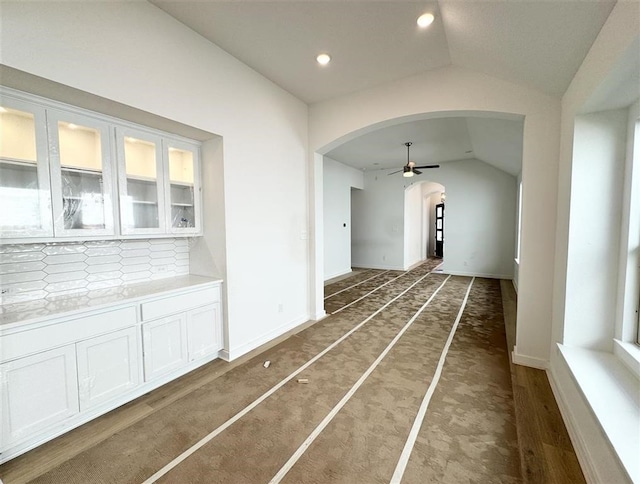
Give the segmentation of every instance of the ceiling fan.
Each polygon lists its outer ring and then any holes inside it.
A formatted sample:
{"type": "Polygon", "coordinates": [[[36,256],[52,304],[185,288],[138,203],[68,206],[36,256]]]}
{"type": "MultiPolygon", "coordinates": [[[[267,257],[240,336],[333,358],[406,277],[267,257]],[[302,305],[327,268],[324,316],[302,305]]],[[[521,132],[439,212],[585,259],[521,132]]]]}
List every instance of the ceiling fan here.
{"type": "Polygon", "coordinates": [[[404,144],[407,148],[407,164],[400,170],[395,171],[388,174],[391,175],[402,172],[404,177],[411,177],[415,175],[420,175],[422,172],[419,170],[422,169],[439,168],[439,165],[430,165],[416,166],[415,161],[410,161],[410,157],[409,153],[412,142],[405,142],[404,144]]]}

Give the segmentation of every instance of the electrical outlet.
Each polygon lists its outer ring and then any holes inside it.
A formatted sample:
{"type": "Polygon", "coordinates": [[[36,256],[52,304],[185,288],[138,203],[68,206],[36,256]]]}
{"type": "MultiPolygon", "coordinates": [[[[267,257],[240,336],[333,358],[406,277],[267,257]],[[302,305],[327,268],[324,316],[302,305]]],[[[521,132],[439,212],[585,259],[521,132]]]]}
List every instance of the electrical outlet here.
{"type": "Polygon", "coordinates": [[[283,313],[284,310],[283,305],[281,302],[278,306],[278,311],[279,313],[283,313]]]}

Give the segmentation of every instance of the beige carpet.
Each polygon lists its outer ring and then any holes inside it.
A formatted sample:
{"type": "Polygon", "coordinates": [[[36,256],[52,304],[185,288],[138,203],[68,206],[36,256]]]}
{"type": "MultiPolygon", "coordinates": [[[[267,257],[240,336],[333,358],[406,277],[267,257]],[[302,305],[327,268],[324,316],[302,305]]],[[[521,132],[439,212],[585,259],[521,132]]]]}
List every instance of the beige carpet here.
{"type": "MultiPolygon", "coordinates": [[[[416,282],[420,282],[252,410],[161,478],[159,482],[246,483],[266,483],[271,479],[448,276],[428,273],[441,261],[432,259],[407,274],[395,271],[382,274],[330,299],[333,315],[214,380],[40,476],[35,483],[140,483],[181,454],[416,282]],[[266,369],[261,364],[268,359],[272,365],[266,369]],[[297,383],[298,378],[309,379],[307,384],[297,383]]],[[[515,423],[498,281],[476,279],[426,416],[402,482],[520,482],[515,423]]],[[[433,376],[440,355],[471,278],[451,277],[391,350],[285,476],[283,483],[364,483],[389,482],[418,409],[433,376]]],[[[327,295],[359,281],[351,278],[326,288],[327,295]]]]}

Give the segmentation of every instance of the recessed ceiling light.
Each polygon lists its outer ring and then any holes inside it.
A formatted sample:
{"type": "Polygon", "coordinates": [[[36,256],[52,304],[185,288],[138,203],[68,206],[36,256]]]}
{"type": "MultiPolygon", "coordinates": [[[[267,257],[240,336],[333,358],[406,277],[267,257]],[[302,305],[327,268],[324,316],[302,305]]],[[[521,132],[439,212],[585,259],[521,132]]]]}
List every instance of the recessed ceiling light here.
{"type": "Polygon", "coordinates": [[[433,14],[431,13],[425,13],[418,18],[417,21],[418,26],[422,28],[425,28],[432,24],[435,18],[433,14]]]}
{"type": "Polygon", "coordinates": [[[324,53],[319,55],[318,55],[316,59],[318,63],[322,65],[326,65],[330,62],[331,58],[328,54],[324,53]]]}

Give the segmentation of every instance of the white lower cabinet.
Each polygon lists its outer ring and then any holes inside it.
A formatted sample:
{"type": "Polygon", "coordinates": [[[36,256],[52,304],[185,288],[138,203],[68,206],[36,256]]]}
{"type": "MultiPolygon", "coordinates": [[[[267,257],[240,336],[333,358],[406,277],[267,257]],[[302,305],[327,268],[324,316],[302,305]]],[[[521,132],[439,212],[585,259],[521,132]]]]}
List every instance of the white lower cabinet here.
{"type": "Polygon", "coordinates": [[[148,296],[71,314],[58,314],[55,318],[35,320],[7,329],[0,326],[0,447],[0,464],[48,440],[132,400],[182,375],[215,358],[222,347],[222,314],[220,281],[216,281],[148,296]]]}
{"type": "Polygon", "coordinates": [[[187,364],[217,353],[222,348],[221,323],[221,302],[211,304],[175,315],[143,323],[143,336],[145,381],[149,381],[162,376],[187,364]]]}
{"type": "Polygon", "coordinates": [[[143,324],[143,334],[145,381],[149,381],[188,364],[186,324],[184,313],[149,322],[143,324]]]}
{"type": "Polygon", "coordinates": [[[128,392],[140,383],[139,370],[138,341],[138,332],[136,326],[77,343],[76,347],[80,405],[80,409],[84,410],[119,396],[128,392]]]}
{"type": "Polygon", "coordinates": [[[216,353],[222,348],[221,322],[221,307],[220,302],[187,312],[187,331],[188,351],[189,361],[193,361],[211,354],[216,353]]]}
{"type": "Polygon", "coordinates": [[[75,345],[69,345],[48,351],[0,365],[0,376],[2,384],[2,437],[1,448],[11,445],[64,421],[79,412],[78,391],[75,345]]]}

